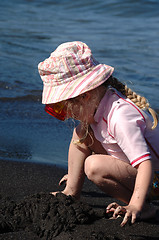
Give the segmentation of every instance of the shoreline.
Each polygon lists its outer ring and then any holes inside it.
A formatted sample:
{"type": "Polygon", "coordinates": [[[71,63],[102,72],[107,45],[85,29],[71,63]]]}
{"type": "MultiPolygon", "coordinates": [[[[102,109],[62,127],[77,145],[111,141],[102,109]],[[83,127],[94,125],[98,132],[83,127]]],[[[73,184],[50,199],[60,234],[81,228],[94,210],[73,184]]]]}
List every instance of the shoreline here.
{"type": "MultiPolygon", "coordinates": [[[[90,209],[90,213],[87,217],[91,221],[81,222],[77,222],[77,218],[74,223],[74,227],[70,227],[70,229],[66,229],[66,225],[60,229],[58,233],[53,239],[61,240],[74,239],[109,239],[130,240],[143,239],[159,239],[159,222],[152,220],[148,222],[138,222],[131,226],[127,224],[124,228],[120,227],[121,218],[114,220],[106,219],[104,212],[107,205],[115,200],[106,195],[96,188],[96,186],[86,179],[83,189],[80,202],[76,203],[72,202],[70,206],[67,206],[66,199],[59,197],[60,205],[61,203],[65,210],[65,224],[71,218],[66,216],[69,212],[69,208],[74,208],[76,213],[76,209],[82,210],[82,204],[86,209],[90,209]],[[91,214],[94,214],[93,219],[91,214]]],[[[51,198],[49,192],[61,190],[63,188],[58,186],[58,182],[65,173],[66,175],[66,170],[53,165],[49,165],[26,162],[21,162],[0,160],[0,173],[1,187],[0,192],[1,210],[2,206],[6,208],[14,203],[16,206],[20,206],[28,201],[30,205],[36,200],[37,196],[41,196],[41,204],[45,202],[47,203],[55,199],[47,200],[51,198]]],[[[20,239],[24,240],[49,239],[49,237],[37,235],[35,232],[27,229],[32,229],[29,224],[19,230],[10,231],[4,228],[2,222],[7,220],[7,216],[1,214],[0,228],[1,228],[0,240],[4,240],[11,239],[15,240],[20,239]]],[[[45,224],[45,232],[49,232],[49,227],[46,219],[45,224]]],[[[51,215],[52,219],[51,221],[52,225],[58,216],[51,215]]],[[[80,212],[85,216],[86,212],[80,212]]],[[[159,201],[156,201],[157,205],[159,205],[159,201]]],[[[41,214],[40,209],[37,214],[41,214]]]]}

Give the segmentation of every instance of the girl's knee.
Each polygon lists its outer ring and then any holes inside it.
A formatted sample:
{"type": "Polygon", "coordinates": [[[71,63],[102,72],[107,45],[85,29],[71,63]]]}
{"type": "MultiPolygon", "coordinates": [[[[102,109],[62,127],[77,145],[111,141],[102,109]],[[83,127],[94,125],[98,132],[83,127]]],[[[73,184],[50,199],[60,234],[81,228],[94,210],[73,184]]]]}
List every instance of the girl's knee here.
{"type": "Polygon", "coordinates": [[[113,160],[111,156],[98,154],[93,154],[95,155],[90,155],[90,156],[86,158],[85,163],[85,173],[90,180],[98,179],[98,180],[102,178],[109,179],[111,179],[113,177],[112,170],[113,160]]]}
{"type": "Polygon", "coordinates": [[[87,157],[85,161],[85,168],[84,170],[86,175],[89,180],[93,180],[95,177],[96,176],[98,175],[98,165],[96,155],[92,155],[88,157],[87,157]]]}

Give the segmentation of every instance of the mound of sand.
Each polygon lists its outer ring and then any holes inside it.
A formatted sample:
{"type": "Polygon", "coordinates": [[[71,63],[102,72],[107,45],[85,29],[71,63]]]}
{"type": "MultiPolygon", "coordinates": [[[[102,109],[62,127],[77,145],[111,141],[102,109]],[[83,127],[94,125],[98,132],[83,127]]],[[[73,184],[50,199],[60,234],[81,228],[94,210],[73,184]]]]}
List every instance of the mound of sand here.
{"type": "Polygon", "coordinates": [[[26,230],[35,234],[40,238],[50,240],[57,236],[63,231],[71,231],[78,224],[87,224],[92,222],[98,218],[92,208],[88,205],[81,202],[77,201],[70,196],[66,196],[61,193],[57,193],[56,197],[50,194],[43,193],[39,193],[31,196],[25,197],[21,202],[17,203],[13,201],[4,201],[0,208],[0,233],[14,232],[26,230]]]}

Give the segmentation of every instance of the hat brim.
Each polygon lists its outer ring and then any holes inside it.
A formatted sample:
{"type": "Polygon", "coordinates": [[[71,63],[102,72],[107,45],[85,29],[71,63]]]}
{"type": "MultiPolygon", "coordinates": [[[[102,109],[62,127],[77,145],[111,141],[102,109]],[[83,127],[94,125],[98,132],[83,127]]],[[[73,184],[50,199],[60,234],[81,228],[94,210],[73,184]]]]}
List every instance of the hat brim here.
{"type": "Polygon", "coordinates": [[[96,66],[90,71],[86,74],[80,77],[77,77],[77,79],[73,79],[72,81],[55,86],[50,86],[52,85],[48,83],[44,83],[42,98],[42,103],[44,104],[48,104],[60,102],[68,99],[76,97],[86,92],[94,89],[99,86],[107,80],[112,74],[114,70],[114,68],[110,66],[103,64],[99,64],[96,66]]]}

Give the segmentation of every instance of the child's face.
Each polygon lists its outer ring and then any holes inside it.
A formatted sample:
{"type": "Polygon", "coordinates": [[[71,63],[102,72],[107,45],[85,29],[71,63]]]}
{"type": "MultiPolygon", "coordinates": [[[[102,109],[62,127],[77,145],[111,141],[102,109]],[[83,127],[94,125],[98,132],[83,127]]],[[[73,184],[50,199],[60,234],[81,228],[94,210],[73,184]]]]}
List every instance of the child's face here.
{"type": "Polygon", "coordinates": [[[96,89],[90,91],[71,99],[65,100],[61,102],[57,103],[51,104],[46,105],[46,109],[45,107],[46,112],[57,118],[61,120],[72,118],[76,120],[90,124],[94,123],[94,116],[97,108],[106,90],[105,87],[100,86],[96,89]]]}
{"type": "Polygon", "coordinates": [[[61,102],[52,104],[47,104],[45,107],[45,111],[56,118],[63,121],[66,119],[71,118],[84,122],[90,124],[94,122],[94,114],[95,110],[91,101],[88,101],[88,99],[86,99],[84,95],[81,96],[76,98],[61,102]]]}
{"type": "Polygon", "coordinates": [[[87,94],[78,97],[74,99],[70,99],[66,105],[67,107],[68,105],[67,112],[67,116],[68,118],[72,118],[90,124],[94,122],[94,116],[96,108],[95,107],[90,100],[87,94]],[[69,108],[69,101],[71,104],[71,108],[69,108]]]}

